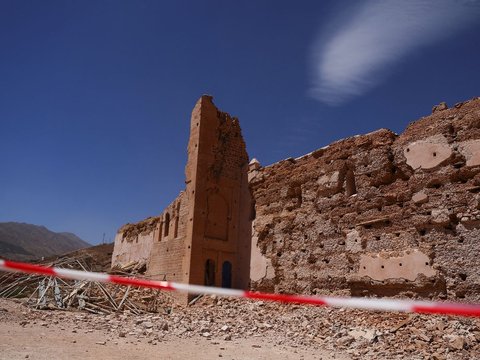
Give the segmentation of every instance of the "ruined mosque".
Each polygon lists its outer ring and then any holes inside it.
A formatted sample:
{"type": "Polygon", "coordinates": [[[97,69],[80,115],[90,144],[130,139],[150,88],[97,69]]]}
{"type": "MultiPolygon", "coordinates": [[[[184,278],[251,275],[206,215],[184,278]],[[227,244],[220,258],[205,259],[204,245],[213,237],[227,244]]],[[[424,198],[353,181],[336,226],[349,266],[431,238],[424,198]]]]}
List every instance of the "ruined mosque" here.
{"type": "Polygon", "coordinates": [[[112,267],[135,263],[146,263],[146,276],[156,279],[195,284],[288,293],[382,296],[435,297],[444,299],[467,298],[478,301],[480,297],[480,150],[480,97],[449,107],[444,103],[434,106],[432,114],[411,123],[401,135],[385,129],[340,140],[298,158],[291,158],[266,166],[248,156],[238,120],[217,109],[210,96],[201,96],[192,111],[185,178],[186,188],[161,214],[120,228],[115,238],[112,267]]]}

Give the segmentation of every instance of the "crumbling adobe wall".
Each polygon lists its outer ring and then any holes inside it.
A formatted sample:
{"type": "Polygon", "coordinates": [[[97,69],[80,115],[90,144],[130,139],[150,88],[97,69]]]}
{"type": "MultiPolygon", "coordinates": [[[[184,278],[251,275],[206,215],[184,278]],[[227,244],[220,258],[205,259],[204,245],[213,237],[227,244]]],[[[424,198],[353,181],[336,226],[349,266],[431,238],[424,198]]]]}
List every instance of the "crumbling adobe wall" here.
{"type": "Polygon", "coordinates": [[[332,292],[359,295],[369,294],[479,298],[480,270],[480,248],[477,243],[480,236],[480,99],[475,99],[457,105],[449,110],[445,105],[434,107],[434,113],[413,123],[399,136],[385,129],[368,134],[345,139],[297,159],[288,159],[264,168],[252,162],[249,175],[256,210],[252,249],[252,288],[282,292],[319,293],[332,292]]]}
{"type": "Polygon", "coordinates": [[[157,226],[157,230],[147,265],[147,275],[154,278],[171,281],[182,282],[186,282],[185,273],[185,258],[186,254],[185,247],[188,219],[188,198],[186,193],[182,192],[164,211],[161,216],[157,226]]]}
{"type": "Polygon", "coordinates": [[[188,200],[184,190],[171,204],[166,207],[161,215],[156,217],[151,217],[137,223],[124,225],[119,230],[115,238],[114,251],[112,255],[112,267],[126,265],[133,262],[142,262],[146,264],[148,276],[173,281],[185,281],[184,272],[186,227],[188,222],[188,200]]]}
{"type": "Polygon", "coordinates": [[[144,262],[146,263],[150,255],[154,241],[156,228],[157,228],[161,217],[151,217],[137,223],[123,225],[118,231],[115,237],[113,254],[112,255],[112,267],[126,265],[133,262],[144,262]]]}

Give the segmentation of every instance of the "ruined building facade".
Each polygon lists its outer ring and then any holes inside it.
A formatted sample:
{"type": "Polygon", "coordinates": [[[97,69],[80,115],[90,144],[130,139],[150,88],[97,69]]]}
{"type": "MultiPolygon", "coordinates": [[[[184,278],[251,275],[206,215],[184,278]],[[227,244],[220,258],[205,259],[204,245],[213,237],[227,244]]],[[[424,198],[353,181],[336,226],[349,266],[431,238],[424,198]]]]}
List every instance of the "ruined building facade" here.
{"type": "Polygon", "coordinates": [[[188,147],[188,160],[185,170],[186,188],[164,211],[159,217],[150,218],[137,224],[128,224],[121,228],[116,236],[112,261],[112,266],[123,265],[132,262],[145,261],[147,265],[147,275],[157,279],[196,284],[241,288],[247,287],[249,282],[251,223],[250,219],[252,208],[247,176],[248,158],[238,120],[220,111],[213,104],[210,96],[202,96],[193,109],[188,147]]]}
{"type": "Polygon", "coordinates": [[[296,293],[334,293],[348,295],[397,295],[478,299],[480,294],[480,116],[480,98],[461,103],[448,110],[445,106],[435,107],[433,114],[410,124],[400,136],[386,129],[341,140],[297,159],[287,159],[263,168],[255,159],[249,163],[237,120],[217,110],[209,97],[203,96],[193,109],[186,172],[186,188],[161,216],[121,228],[116,238],[112,266],[145,259],[148,273],[157,278],[191,283],[296,293]]]}

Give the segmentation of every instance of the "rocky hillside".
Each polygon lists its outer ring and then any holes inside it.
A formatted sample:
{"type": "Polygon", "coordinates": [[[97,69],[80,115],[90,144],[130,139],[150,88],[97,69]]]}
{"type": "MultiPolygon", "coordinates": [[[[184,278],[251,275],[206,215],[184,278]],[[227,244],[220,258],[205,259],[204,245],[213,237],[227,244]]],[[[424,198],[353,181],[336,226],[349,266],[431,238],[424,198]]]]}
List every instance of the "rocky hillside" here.
{"type": "Polygon", "coordinates": [[[83,248],[92,246],[72,233],[65,232],[59,233],[53,232],[44,227],[25,223],[7,222],[5,223],[0,223],[0,257],[15,260],[31,260],[49,256],[61,254],[83,248]]]}

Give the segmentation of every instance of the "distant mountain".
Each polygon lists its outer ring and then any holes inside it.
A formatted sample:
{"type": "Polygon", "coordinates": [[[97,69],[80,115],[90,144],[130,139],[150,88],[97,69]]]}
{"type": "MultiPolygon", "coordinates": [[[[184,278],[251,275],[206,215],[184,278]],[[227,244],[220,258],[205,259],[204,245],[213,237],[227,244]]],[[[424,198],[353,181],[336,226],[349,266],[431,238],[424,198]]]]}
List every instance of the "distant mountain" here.
{"type": "Polygon", "coordinates": [[[46,227],[23,223],[10,222],[0,223],[0,257],[15,260],[31,260],[65,253],[79,249],[91,246],[91,245],[72,233],[66,232],[57,233],[49,230],[46,227]]]}

